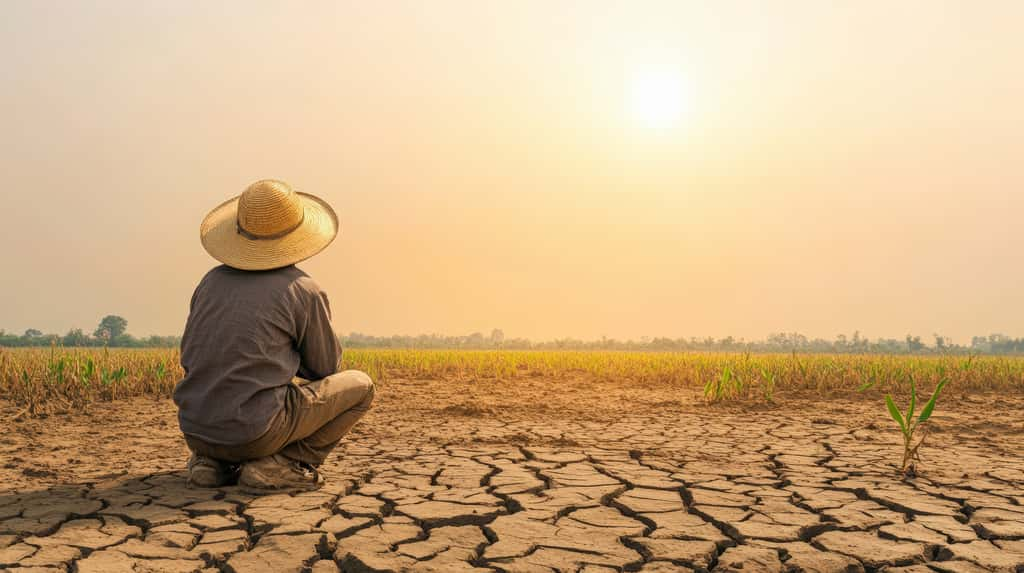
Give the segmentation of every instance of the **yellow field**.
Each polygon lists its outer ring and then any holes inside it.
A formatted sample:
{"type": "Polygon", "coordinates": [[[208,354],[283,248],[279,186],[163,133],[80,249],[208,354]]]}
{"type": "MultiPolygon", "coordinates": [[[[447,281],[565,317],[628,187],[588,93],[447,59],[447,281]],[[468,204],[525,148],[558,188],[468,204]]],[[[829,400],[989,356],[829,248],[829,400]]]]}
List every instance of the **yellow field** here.
{"type": "MultiPolygon", "coordinates": [[[[812,391],[822,395],[868,389],[897,393],[906,391],[913,377],[919,388],[929,388],[948,377],[950,390],[973,391],[983,390],[1024,391],[1024,357],[991,357],[687,353],[576,351],[476,351],[356,349],[344,353],[343,367],[364,370],[380,383],[392,379],[495,379],[512,381],[526,376],[558,380],[580,379],[617,380],[633,384],[668,384],[702,389],[709,401],[739,399],[773,400],[777,391],[812,391]]],[[[177,349],[67,349],[58,347],[49,349],[0,349],[0,396],[34,412],[71,407],[97,400],[111,400],[140,395],[169,396],[182,373],[177,349]]]]}

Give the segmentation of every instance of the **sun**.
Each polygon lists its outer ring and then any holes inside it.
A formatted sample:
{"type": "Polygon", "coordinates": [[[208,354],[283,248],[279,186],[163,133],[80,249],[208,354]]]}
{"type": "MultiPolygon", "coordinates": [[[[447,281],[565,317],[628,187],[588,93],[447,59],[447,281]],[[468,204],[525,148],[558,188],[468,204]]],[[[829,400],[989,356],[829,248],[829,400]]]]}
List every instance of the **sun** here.
{"type": "Polygon", "coordinates": [[[629,98],[630,111],[634,120],[645,127],[663,129],[676,126],[684,116],[689,103],[687,89],[682,75],[672,70],[646,70],[635,75],[631,80],[629,98]]]}

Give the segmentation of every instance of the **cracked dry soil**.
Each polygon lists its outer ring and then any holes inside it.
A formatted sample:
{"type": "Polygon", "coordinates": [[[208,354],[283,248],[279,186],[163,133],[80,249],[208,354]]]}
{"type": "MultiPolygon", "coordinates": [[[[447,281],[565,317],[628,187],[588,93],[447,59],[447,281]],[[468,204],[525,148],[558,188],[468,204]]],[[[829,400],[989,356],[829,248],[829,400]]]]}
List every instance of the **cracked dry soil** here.
{"type": "Polygon", "coordinates": [[[94,405],[87,412],[13,421],[14,407],[0,403],[0,567],[20,572],[167,572],[506,571],[510,572],[833,571],[1024,571],[1024,403],[1019,397],[943,396],[918,479],[904,483],[893,475],[900,451],[895,430],[876,399],[779,397],[779,407],[718,407],[699,404],[692,392],[675,387],[530,379],[513,381],[450,382],[393,380],[380,385],[375,408],[324,465],[327,485],[316,493],[258,495],[235,488],[186,489],[183,468],[187,453],[169,400],[142,399],[94,405]]]}

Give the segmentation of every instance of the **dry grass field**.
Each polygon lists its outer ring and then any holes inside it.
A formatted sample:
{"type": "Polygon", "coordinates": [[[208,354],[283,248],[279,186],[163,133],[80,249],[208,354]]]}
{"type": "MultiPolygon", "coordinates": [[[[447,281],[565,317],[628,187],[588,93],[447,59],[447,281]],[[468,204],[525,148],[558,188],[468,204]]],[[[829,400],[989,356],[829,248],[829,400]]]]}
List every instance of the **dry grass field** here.
{"type": "MultiPolygon", "coordinates": [[[[831,355],[691,353],[670,352],[369,350],[359,349],[345,352],[342,368],[364,370],[377,382],[392,379],[520,381],[527,378],[557,381],[580,379],[645,386],[652,385],[675,387],[683,394],[697,387],[708,401],[775,401],[776,393],[809,392],[824,398],[861,391],[907,394],[913,381],[921,388],[933,388],[941,379],[948,379],[950,391],[969,392],[985,391],[1024,392],[1024,357],[831,355]]],[[[138,396],[168,397],[182,374],[176,349],[67,349],[55,347],[48,349],[0,349],[0,393],[8,400],[24,407],[29,414],[81,407],[89,403],[138,396]]]]}
{"type": "Polygon", "coordinates": [[[30,571],[125,572],[150,571],[504,571],[515,572],[710,571],[1024,571],[1024,425],[1020,359],[538,352],[350,351],[344,366],[369,370],[379,383],[376,405],[323,467],[327,485],[313,493],[258,495],[233,486],[210,490],[185,488],[184,465],[187,454],[168,395],[179,373],[173,351],[55,350],[0,351],[0,426],[0,566],[30,571]],[[901,475],[902,435],[881,398],[887,392],[905,406],[911,377],[924,396],[943,378],[949,380],[931,417],[915,476],[901,475]]]}

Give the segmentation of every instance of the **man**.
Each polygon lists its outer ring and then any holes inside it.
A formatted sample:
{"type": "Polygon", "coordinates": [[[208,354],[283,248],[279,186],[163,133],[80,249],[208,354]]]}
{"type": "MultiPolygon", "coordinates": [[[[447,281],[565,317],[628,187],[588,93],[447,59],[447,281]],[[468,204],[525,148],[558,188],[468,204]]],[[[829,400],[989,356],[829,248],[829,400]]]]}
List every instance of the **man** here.
{"type": "Polygon", "coordinates": [[[192,454],[188,464],[190,485],[216,488],[237,478],[240,485],[265,489],[314,489],[322,483],[316,469],[341,439],[368,410],[374,397],[374,385],[366,374],[353,370],[337,372],[342,352],[331,325],[331,313],[327,297],[314,280],[293,265],[326,249],[338,233],[338,219],[329,205],[315,196],[295,191],[283,181],[263,180],[250,185],[241,195],[223,203],[207,215],[200,228],[202,244],[211,255],[224,264],[209,271],[195,290],[182,340],[181,361],[186,376],[176,385],[173,398],[179,409],[179,423],[192,454]]]}

